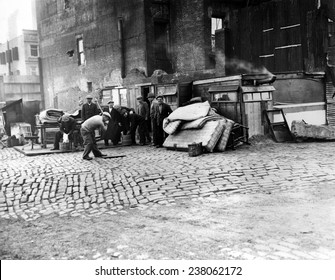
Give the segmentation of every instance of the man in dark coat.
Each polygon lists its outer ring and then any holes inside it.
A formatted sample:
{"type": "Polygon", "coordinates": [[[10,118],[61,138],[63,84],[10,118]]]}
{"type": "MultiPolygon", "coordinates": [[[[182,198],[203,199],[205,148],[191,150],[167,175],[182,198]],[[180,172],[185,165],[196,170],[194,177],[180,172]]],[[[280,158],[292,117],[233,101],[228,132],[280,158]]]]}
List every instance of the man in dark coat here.
{"type": "Polygon", "coordinates": [[[171,107],[167,104],[163,102],[163,96],[161,95],[156,96],[157,104],[156,106],[155,104],[153,118],[154,116],[154,122],[157,124],[155,136],[154,143],[156,144],[156,148],[162,147],[166,137],[166,134],[163,129],[163,121],[172,111],[171,107]]]}
{"type": "Polygon", "coordinates": [[[149,143],[151,142],[151,138],[148,127],[148,122],[150,118],[150,109],[147,103],[144,101],[142,96],[138,96],[137,99],[138,102],[137,111],[136,113],[144,118],[145,122],[145,124],[143,124],[142,128],[144,131],[147,142],[149,143]]]}
{"type": "Polygon", "coordinates": [[[104,111],[108,112],[111,116],[111,118],[108,124],[107,130],[104,135],[104,141],[106,146],[108,146],[108,143],[109,139],[112,141],[113,145],[117,145],[119,142],[121,138],[122,124],[121,114],[114,108],[114,101],[109,101],[108,104],[109,108],[104,109],[104,111]]]}
{"type": "Polygon", "coordinates": [[[91,117],[99,114],[100,112],[96,104],[92,102],[93,97],[90,95],[89,95],[85,98],[87,99],[87,103],[83,104],[81,112],[81,118],[83,122],[90,118],[91,117]]]}
{"type": "Polygon", "coordinates": [[[74,146],[74,150],[76,150],[78,145],[80,141],[79,131],[76,127],[76,120],[67,114],[64,114],[63,116],[59,118],[60,130],[56,133],[54,143],[54,147],[50,150],[59,150],[59,144],[62,138],[63,138],[63,133],[68,134],[70,142],[71,141],[73,141],[74,146]]]}
{"type": "Polygon", "coordinates": [[[150,123],[152,134],[153,141],[152,145],[155,146],[157,146],[156,145],[155,141],[157,137],[156,138],[157,125],[155,121],[154,122],[155,106],[158,104],[156,100],[155,101],[155,97],[154,93],[150,92],[147,97],[149,101],[150,105],[149,107],[150,115],[150,123]]]}
{"type": "Polygon", "coordinates": [[[136,145],[136,131],[138,127],[138,131],[140,138],[140,145],[145,145],[146,135],[146,123],[145,118],[140,115],[135,113],[133,109],[130,109],[128,113],[129,120],[130,124],[130,130],[132,142],[132,144],[136,145]]]}

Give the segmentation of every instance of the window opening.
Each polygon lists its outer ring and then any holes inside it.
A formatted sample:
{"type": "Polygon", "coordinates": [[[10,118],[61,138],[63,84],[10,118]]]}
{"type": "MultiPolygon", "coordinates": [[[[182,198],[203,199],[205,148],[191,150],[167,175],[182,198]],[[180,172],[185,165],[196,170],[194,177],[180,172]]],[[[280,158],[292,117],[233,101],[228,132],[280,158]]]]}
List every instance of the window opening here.
{"type": "Polygon", "coordinates": [[[77,44],[78,60],[78,65],[84,65],[86,64],[84,52],[83,39],[82,37],[81,37],[77,39],[77,44]]]}
{"type": "Polygon", "coordinates": [[[36,45],[30,45],[30,53],[32,57],[37,57],[38,55],[38,46],[36,45]]]}
{"type": "Polygon", "coordinates": [[[212,50],[216,49],[215,48],[215,31],[223,28],[223,20],[222,18],[218,18],[212,17],[211,20],[211,36],[212,50]]]}

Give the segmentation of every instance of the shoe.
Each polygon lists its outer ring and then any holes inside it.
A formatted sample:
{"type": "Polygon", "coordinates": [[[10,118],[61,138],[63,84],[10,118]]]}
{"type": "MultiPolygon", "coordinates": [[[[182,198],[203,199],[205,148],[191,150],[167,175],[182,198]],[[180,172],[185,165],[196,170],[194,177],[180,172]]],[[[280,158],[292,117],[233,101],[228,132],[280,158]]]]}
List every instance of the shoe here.
{"type": "Polygon", "coordinates": [[[141,146],[145,146],[147,144],[143,143],[140,143],[141,146]]]}
{"type": "Polygon", "coordinates": [[[106,154],[103,154],[99,155],[94,157],[106,157],[108,155],[106,154]]]}
{"type": "Polygon", "coordinates": [[[154,147],[159,148],[163,147],[161,146],[163,145],[157,145],[154,147]]]}
{"type": "Polygon", "coordinates": [[[53,150],[59,150],[59,148],[51,148],[50,150],[52,151],[53,150]]]}
{"type": "Polygon", "coordinates": [[[93,158],[88,156],[87,157],[83,157],[83,160],[92,160],[93,158]]]}

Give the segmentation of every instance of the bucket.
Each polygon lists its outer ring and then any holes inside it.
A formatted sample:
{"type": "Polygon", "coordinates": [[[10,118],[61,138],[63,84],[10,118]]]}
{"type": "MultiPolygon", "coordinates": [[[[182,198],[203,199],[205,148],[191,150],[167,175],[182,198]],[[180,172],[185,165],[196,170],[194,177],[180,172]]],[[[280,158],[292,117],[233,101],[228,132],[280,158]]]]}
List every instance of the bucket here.
{"type": "Polygon", "coordinates": [[[71,149],[71,143],[69,142],[61,142],[60,145],[60,150],[63,151],[70,151],[71,149]]]}
{"type": "Polygon", "coordinates": [[[188,145],[188,152],[189,156],[193,157],[202,154],[202,142],[198,143],[193,143],[188,145]]]}
{"type": "Polygon", "coordinates": [[[131,135],[129,134],[125,135],[123,135],[122,140],[122,145],[126,146],[131,145],[132,145],[131,135]]]}

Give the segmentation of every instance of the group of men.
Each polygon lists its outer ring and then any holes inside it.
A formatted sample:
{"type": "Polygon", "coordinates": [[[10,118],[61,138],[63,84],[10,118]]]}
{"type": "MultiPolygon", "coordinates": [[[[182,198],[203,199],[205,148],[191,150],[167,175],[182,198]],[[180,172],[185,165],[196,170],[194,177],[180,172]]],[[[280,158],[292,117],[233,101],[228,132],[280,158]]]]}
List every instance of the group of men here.
{"type": "MultiPolygon", "coordinates": [[[[101,157],[106,156],[98,149],[95,137],[95,130],[99,129],[103,134],[105,146],[109,146],[109,139],[114,145],[118,145],[121,139],[121,133],[126,134],[130,132],[132,144],[136,146],[136,133],[138,130],[139,138],[139,145],[151,144],[158,148],[163,146],[166,135],[163,129],[163,121],[172,111],[171,107],[167,104],[163,102],[163,96],[159,95],[155,98],[154,93],[149,93],[147,97],[149,102],[144,101],[142,96],[137,97],[138,103],[136,109],[119,106],[114,104],[112,100],[108,102],[108,107],[102,111],[96,104],[92,102],[93,98],[90,95],[86,97],[87,103],[83,104],[81,111],[81,116],[82,122],[80,130],[84,147],[83,160],[89,160],[93,159],[89,155],[91,151],[95,157],[101,157]],[[152,137],[149,133],[152,132],[152,137]]],[[[74,142],[74,150],[80,143],[80,137],[78,129],[76,129],[76,120],[67,114],[60,117],[60,131],[56,134],[53,151],[59,149],[59,143],[64,133],[68,135],[70,140],[74,142]]]]}

